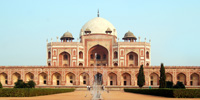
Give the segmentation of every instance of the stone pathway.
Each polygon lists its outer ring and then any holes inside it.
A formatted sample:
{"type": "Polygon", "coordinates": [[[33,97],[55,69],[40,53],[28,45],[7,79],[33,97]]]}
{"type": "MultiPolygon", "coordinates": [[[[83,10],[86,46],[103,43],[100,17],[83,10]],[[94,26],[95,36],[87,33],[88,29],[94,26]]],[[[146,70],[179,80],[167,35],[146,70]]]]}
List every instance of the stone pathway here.
{"type": "MultiPolygon", "coordinates": [[[[74,91],[76,92],[65,93],[50,95],[34,97],[0,97],[0,100],[91,100],[92,97],[89,91],[74,91]]],[[[105,92],[102,93],[102,96],[104,100],[200,100],[200,98],[168,98],[155,96],[147,95],[137,94],[124,92],[122,91],[110,91],[109,93],[105,92]]]]}

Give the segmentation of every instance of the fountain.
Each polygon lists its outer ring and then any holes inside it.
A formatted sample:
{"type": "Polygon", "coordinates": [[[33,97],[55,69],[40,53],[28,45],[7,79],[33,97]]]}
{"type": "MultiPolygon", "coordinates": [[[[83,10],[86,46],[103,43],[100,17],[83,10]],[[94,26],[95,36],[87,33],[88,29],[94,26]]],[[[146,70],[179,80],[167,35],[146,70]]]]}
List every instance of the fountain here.
{"type": "Polygon", "coordinates": [[[102,95],[101,97],[101,92],[103,92],[102,89],[102,85],[101,87],[102,81],[102,75],[100,75],[97,71],[97,53],[95,53],[95,55],[96,63],[94,67],[94,71],[96,74],[94,78],[94,82],[92,88],[91,95],[92,93],[92,100],[103,100],[102,95]]]}

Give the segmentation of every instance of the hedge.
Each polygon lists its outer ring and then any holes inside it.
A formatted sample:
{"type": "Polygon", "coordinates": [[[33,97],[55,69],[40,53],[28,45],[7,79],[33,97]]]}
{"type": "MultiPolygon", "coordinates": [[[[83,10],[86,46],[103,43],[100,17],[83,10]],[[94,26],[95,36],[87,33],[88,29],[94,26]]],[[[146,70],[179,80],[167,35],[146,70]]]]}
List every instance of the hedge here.
{"type": "Polygon", "coordinates": [[[4,89],[0,89],[0,97],[29,97],[36,96],[47,95],[52,94],[63,93],[68,92],[72,92],[76,89],[42,89],[36,88],[38,89],[34,88],[11,88],[13,89],[9,88],[11,89],[7,88],[2,88],[4,89]]]}
{"type": "Polygon", "coordinates": [[[159,96],[169,97],[180,98],[200,98],[200,89],[124,89],[125,92],[137,93],[144,94],[159,96]]]}

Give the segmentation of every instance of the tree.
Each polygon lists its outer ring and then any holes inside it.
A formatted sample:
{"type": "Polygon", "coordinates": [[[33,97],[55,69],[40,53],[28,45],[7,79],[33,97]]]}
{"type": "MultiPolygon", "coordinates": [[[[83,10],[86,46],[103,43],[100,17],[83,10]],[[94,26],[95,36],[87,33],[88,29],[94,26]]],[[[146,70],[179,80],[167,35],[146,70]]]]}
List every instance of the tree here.
{"type": "Polygon", "coordinates": [[[144,72],[143,69],[143,65],[141,65],[139,71],[139,73],[137,77],[137,85],[141,88],[142,88],[145,82],[144,72]]]}
{"type": "Polygon", "coordinates": [[[165,69],[163,63],[161,63],[160,74],[160,81],[159,79],[160,84],[159,88],[165,88],[166,87],[166,83],[165,79],[166,81],[165,69]]]}
{"type": "Polygon", "coordinates": [[[2,83],[0,81],[0,88],[2,88],[2,83]]]}
{"type": "Polygon", "coordinates": [[[28,88],[35,88],[36,83],[32,80],[30,80],[29,82],[28,80],[27,87],[28,88]]]}

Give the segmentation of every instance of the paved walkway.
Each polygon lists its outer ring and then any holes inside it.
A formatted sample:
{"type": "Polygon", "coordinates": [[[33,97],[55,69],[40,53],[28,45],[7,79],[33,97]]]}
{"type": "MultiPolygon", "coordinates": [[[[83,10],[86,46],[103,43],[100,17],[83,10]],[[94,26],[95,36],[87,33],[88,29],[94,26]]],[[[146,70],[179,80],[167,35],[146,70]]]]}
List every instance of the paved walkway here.
{"type": "MultiPolygon", "coordinates": [[[[76,92],[65,93],[50,95],[34,97],[0,97],[0,100],[91,100],[92,97],[89,91],[74,91],[76,92]]],[[[109,93],[105,92],[102,93],[103,100],[200,100],[200,98],[169,98],[154,96],[138,94],[124,92],[122,91],[110,91],[109,93]]]]}

